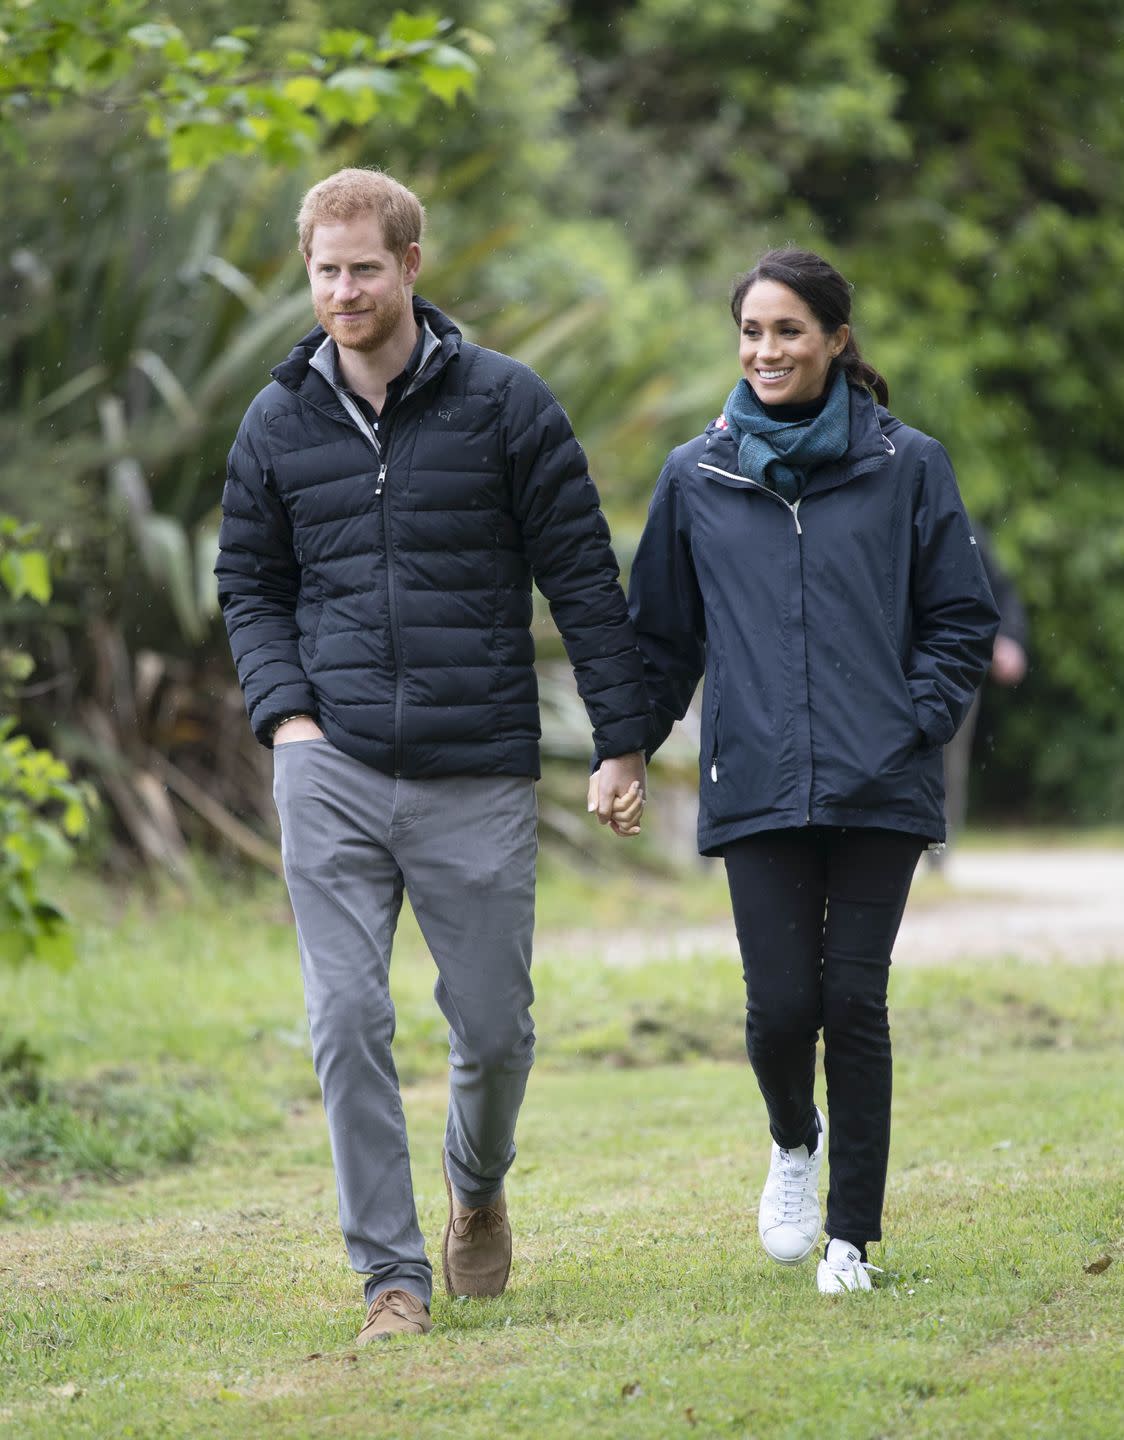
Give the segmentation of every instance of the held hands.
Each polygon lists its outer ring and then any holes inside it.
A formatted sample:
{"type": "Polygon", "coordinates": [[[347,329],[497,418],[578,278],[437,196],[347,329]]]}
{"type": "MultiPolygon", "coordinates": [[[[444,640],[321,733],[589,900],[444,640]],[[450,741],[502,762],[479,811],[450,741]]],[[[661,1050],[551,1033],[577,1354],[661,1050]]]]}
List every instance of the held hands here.
{"type": "Polygon", "coordinates": [[[646,801],[645,792],[646,771],[642,753],[636,752],[603,761],[598,771],[590,776],[587,800],[587,808],[590,813],[596,813],[600,824],[608,824],[615,834],[625,839],[640,834],[640,823],[646,801]]]}
{"type": "Polygon", "coordinates": [[[646,797],[639,781],[634,781],[625,794],[615,799],[609,824],[614,833],[623,838],[634,836],[640,833],[642,816],[646,803],[646,797]]]}

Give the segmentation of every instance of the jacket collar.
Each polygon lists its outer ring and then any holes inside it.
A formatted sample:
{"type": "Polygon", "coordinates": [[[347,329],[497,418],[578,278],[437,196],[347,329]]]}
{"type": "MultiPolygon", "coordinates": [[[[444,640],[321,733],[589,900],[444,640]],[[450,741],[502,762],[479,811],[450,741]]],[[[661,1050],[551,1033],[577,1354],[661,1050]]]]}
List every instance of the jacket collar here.
{"type": "MultiPolygon", "coordinates": [[[[811,474],[802,497],[832,489],[885,464],[894,452],[893,442],[887,432],[897,428],[899,423],[876,403],[867,390],[850,386],[850,439],[846,454],[838,461],[824,465],[811,474]]],[[[738,455],[733,436],[723,416],[719,416],[706,430],[706,451],[699,461],[738,475],[738,455]]]]}
{"type": "MultiPolygon", "coordinates": [[[[294,346],[288,357],[271,371],[272,378],[287,389],[325,413],[348,424],[352,422],[335,389],[313,360],[328,338],[324,328],[318,325],[294,346]]],[[[438,308],[417,295],[413,299],[414,320],[435,337],[436,345],[426,351],[427,362],[423,383],[428,382],[459,354],[462,341],[461,331],[438,308]]]]}

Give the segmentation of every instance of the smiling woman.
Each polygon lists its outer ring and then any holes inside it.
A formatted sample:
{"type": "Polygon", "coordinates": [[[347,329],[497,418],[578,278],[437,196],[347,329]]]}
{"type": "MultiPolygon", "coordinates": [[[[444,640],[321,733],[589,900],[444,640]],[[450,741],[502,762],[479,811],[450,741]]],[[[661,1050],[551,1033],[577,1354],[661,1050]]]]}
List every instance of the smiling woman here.
{"type": "Polygon", "coordinates": [[[667,458],[632,569],[630,602],[654,713],[647,749],[651,755],[683,715],[704,672],[699,841],[701,852],[725,858],[747,989],[746,1048],[766,1105],[772,1142],[770,1170],[759,1207],[759,1232],[766,1254],[783,1265],[799,1264],[813,1252],[822,1233],[817,1181],[826,1150],[827,1119],[814,1102],[817,1033],[823,1029],[833,1131],[826,1251],[816,1273],[823,1294],[871,1289],[866,1245],[880,1238],[890,1130],[891,1060],[886,1003],[890,954],[923,846],[943,839],[941,748],[965,716],[989,659],[998,618],[947,456],[939,444],[889,414],[886,382],[861,357],[850,326],[850,286],[833,266],[810,251],[771,251],[736,284],[732,300],[742,374],[717,422],[667,458]]]}
{"type": "Polygon", "coordinates": [[[830,365],[846,345],[851,330],[845,324],[832,331],[824,328],[806,303],[786,285],[764,277],[746,288],[740,315],[741,339],[739,355],[744,375],[760,401],[765,405],[800,404],[817,400],[823,392],[830,365]]]}
{"type": "Polygon", "coordinates": [[[851,384],[869,389],[883,406],[889,402],[887,381],[863,359],[851,328],[851,287],[834,267],[813,252],[792,249],[769,251],[734,284],[730,310],[742,336],[739,356],[745,376],[764,405],[813,403],[824,393],[831,366],[836,360],[851,384]]]}

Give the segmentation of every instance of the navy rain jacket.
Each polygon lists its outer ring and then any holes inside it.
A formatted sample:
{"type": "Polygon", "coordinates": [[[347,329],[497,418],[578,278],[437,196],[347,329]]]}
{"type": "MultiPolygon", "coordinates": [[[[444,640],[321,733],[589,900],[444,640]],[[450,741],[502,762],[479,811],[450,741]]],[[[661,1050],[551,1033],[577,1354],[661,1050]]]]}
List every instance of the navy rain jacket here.
{"type": "Polygon", "coordinates": [[[522,363],[470,343],[435,307],[415,298],[415,319],[427,322],[440,343],[380,428],[378,448],[347,411],[332,383],[309,363],[326,336],[319,326],[298,344],[249,408],[230,453],[216,570],[223,613],[253,730],[265,745],[281,717],[311,713],[335,747],[385,773],[413,778],[466,774],[538,775],[540,729],[532,633],[532,576],[549,601],[592,723],[601,758],[642,750],[649,717],[641,663],[597,493],[566,415],[544,383],[522,363]]]}
{"type": "Polygon", "coordinates": [[[809,825],[885,827],[936,840],[944,839],[942,748],[960,724],[990,661],[998,616],[947,454],[939,443],[878,408],[866,391],[851,387],[851,443],[844,458],[814,471],[795,505],[739,474],[737,447],[723,420],[670,454],[659,479],[632,571],[629,597],[654,713],[647,748],[650,756],[685,712],[705,668],[700,763],[699,849],[717,855],[727,842],[756,832],[809,825]]]}

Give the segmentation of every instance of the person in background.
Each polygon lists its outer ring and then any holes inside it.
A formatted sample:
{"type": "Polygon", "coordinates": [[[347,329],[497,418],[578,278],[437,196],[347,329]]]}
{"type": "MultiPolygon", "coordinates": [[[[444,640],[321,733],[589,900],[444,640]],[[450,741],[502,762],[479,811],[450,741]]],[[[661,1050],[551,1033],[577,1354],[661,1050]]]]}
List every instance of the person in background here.
{"type": "Polygon", "coordinates": [[[698,848],[725,861],[747,990],[746,1049],[765,1103],[772,1141],[770,1165],[757,1216],[761,1241],[771,1259],[792,1266],[812,1255],[822,1234],[818,1182],[826,1148],[830,1159],[825,1248],[815,1278],[823,1294],[870,1289],[868,1245],[880,1239],[890,1133],[892,1063],[887,998],[891,952],[921,850],[944,837],[942,751],[965,717],[991,657],[999,618],[946,452],[938,442],[890,415],[886,382],[861,356],[850,326],[851,288],[837,270],[811,251],[771,250],[736,284],[732,300],[742,374],[717,422],[667,457],[630,574],[630,603],[654,714],[646,752],[653,753],[685,711],[704,672],[698,848]],[[815,1103],[816,1044],[823,1029],[827,1116],[815,1103]]]}
{"type": "MultiPolygon", "coordinates": [[[[975,533],[984,567],[999,610],[1000,622],[987,679],[1005,688],[1016,687],[1024,679],[1028,668],[1026,615],[1013,581],[1000,565],[986,534],[977,525],[975,533]]],[[[973,742],[980,709],[981,692],[977,692],[966,717],[944,751],[945,809],[947,836],[946,847],[927,852],[933,868],[941,869],[948,849],[960,836],[966,819],[973,742]]]]}
{"type": "Polygon", "coordinates": [[[549,600],[591,722],[600,766],[593,809],[620,834],[633,834],[642,803],[648,710],[641,665],[606,525],[584,455],[556,398],[527,366],[466,341],[449,318],[413,292],[422,265],[423,206],[409,189],[379,170],[341,169],[306,194],[297,223],[318,325],[294,347],[250,406],[230,453],[217,568],[219,595],[252,729],[272,752],[285,875],[295,913],[315,1066],[327,1113],[344,1235],[353,1268],[366,1276],[367,1313],[358,1343],[429,1331],[432,1274],[417,1221],[404,1119],[391,1047],[396,1022],[388,984],[393,937],[406,893],[439,972],[434,996],[450,1026],[450,1099],[442,1162],[449,1204],[441,1254],[449,1294],[495,1297],[507,1286],[513,1244],[504,1189],[534,1046],[531,973],[540,728],[532,633],[532,577],[549,600]]]}

